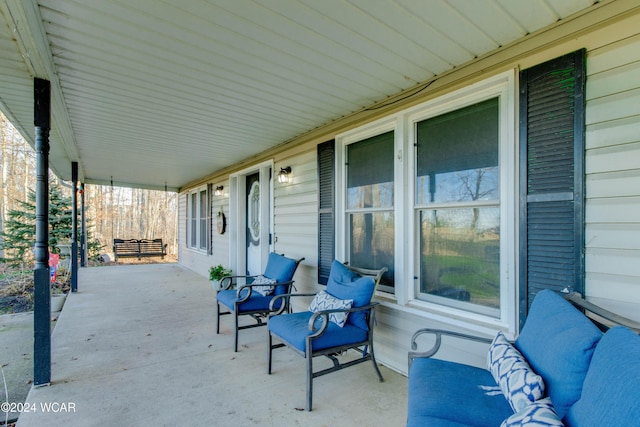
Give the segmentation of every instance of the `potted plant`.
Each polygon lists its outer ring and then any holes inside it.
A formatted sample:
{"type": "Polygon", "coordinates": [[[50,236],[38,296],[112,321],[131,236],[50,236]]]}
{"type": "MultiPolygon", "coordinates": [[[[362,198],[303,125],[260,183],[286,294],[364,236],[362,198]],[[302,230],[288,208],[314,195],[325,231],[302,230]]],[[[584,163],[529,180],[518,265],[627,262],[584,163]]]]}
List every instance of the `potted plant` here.
{"type": "Polygon", "coordinates": [[[228,276],[232,274],[231,270],[226,268],[220,264],[209,267],[209,278],[211,282],[212,286],[214,290],[220,290],[220,281],[223,277],[228,276]]]}

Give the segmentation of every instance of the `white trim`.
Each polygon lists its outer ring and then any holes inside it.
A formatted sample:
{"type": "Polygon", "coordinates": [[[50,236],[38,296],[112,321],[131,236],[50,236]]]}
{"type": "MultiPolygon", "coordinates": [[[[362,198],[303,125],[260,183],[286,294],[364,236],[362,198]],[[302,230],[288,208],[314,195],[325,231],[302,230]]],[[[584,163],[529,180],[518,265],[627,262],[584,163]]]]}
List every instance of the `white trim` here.
{"type": "Polygon", "coordinates": [[[235,172],[229,175],[232,178],[236,178],[241,176],[245,176],[254,173],[259,172],[261,168],[268,167],[274,168],[273,167],[274,162],[272,158],[268,160],[264,161],[245,168],[241,170],[235,172]]]}
{"type": "MultiPolygon", "coordinates": [[[[402,127],[400,121],[402,117],[397,114],[378,120],[356,129],[336,136],[336,144],[335,167],[336,175],[335,186],[336,204],[335,211],[336,231],[335,248],[336,258],[343,261],[348,261],[348,250],[346,213],[362,211],[371,212],[393,212],[395,225],[396,228],[399,202],[397,195],[397,189],[402,187],[403,182],[397,183],[398,174],[402,174],[401,169],[403,146],[403,133],[399,131],[402,127]],[[394,206],[389,208],[369,208],[365,210],[353,209],[347,209],[346,192],[342,189],[346,188],[346,150],[349,145],[390,131],[394,131],[394,206]],[[342,240],[337,236],[346,236],[342,240]]],[[[398,261],[404,259],[397,254],[404,255],[401,249],[402,237],[395,233],[394,248],[394,268],[397,272],[404,271],[398,261]]],[[[404,197],[400,197],[400,202],[404,201],[404,197]]],[[[398,280],[396,272],[395,283],[398,280]]]]}
{"type": "MultiPolygon", "coordinates": [[[[202,185],[198,187],[190,189],[187,193],[187,204],[186,208],[187,216],[187,230],[188,242],[186,249],[194,252],[207,254],[206,242],[204,248],[200,247],[201,233],[202,208],[201,207],[201,193],[205,191],[205,200],[208,196],[207,191],[207,185],[202,185]],[[196,197],[197,210],[196,215],[196,238],[195,236],[196,242],[192,241],[192,235],[191,233],[193,229],[192,220],[193,210],[192,201],[192,197],[195,193],[196,197]]],[[[207,213],[205,211],[205,221],[209,220],[207,213]]],[[[205,229],[207,225],[205,222],[205,229]]]]}
{"type": "Polygon", "coordinates": [[[261,246],[260,263],[263,270],[266,265],[269,254],[274,247],[269,237],[273,230],[274,218],[273,208],[274,204],[274,192],[273,179],[274,163],[273,159],[269,159],[238,171],[230,175],[229,207],[230,217],[234,219],[229,226],[230,236],[230,265],[233,271],[241,275],[246,271],[246,214],[246,182],[242,178],[255,173],[259,173],[260,187],[260,220],[261,224],[260,231],[261,246]],[[266,193],[267,197],[263,197],[266,193]]]}
{"type": "MultiPolygon", "coordinates": [[[[515,70],[511,70],[412,108],[409,117],[409,142],[416,140],[415,125],[420,121],[498,96],[500,120],[499,133],[499,172],[500,240],[500,306],[498,319],[465,310],[462,304],[460,308],[455,308],[453,303],[447,310],[444,305],[417,299],[415,283],[408,288],[408,299],[400,302],[404,305],[410,305],[420,309],[445,313],[449,311],[456,317],[466,318],[472,323],[480,322],[495,325],[499,328],[514,333],[517,327],[517,311],[514,307],[517,296],[517,277],[514,271],[517,264],[516,239],[518,232],[516,212],[518,203],[516,166],[517,162],[517,147],[515,113],[516,107],[515,70]]],[[[411,174],[407,186],[410,190],[412,205],[411,210],[413,230],[417,227],[415,215],[416,207],[415,200],[415,157],[410,164],[411,174]]],[[[408,271],[417,272],[417,262],[415,254],[416,232],[410,233],[412,246],[407,248],[414,253],[408,271]]],[[[447,206],[464,207],[466,203],[451,203],[447,206]]],[[[485,205],[495,205],[495,200],[485,205]]]]}

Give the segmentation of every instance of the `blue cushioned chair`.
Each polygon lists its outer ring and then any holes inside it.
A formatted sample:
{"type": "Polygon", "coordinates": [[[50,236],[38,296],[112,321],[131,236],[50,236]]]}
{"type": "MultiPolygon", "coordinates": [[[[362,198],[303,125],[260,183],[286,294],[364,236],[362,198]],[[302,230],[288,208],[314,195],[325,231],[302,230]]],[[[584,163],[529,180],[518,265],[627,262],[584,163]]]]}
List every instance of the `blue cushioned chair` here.
{"type": "Polygon", "coordinates": [[[357,364],[371,360],[380,382],[384,381],[376,362],[373,347],[374,310],[378,303],[372,301],[376,287],[386,269],[373,270],[351,267],[334,260],[325,292],[339,301],[352,300],[351,308],[318,309],[314,312],[308,311],[292,313],[284,313],[284,304],[278,305],[278,299],[302,296],[313,296],[317,294],[300,294],[282,295],[273,299],[271,303],[274,314],[268,318],[268,375],[272,370],[272,351],[277,348],[288,346],[306,359],[307,363],[306,375],[307,379],[306,410],[312,411],[312,382],[314,378],[357,364]],[[334,366],[317,372],[313,372],[312,359],[317,356],[325,356],[332,360],[334,366]],[[337,356],[348,349],[354,349],[361,353],[362,357],[341,363],[337,356]],[[349,314],[343,327],[330,320],[331,314],[349,314]]]}
{"type": "MultiPolygon", "coordinates": [[[[230,314],[234,315],[235,344],[234,349],[238,352],[238,334],[239,330],[267,325],[262,319],[268,315],[271,301],[275,296],[290,293],[293,282],[293,277],[298,266],[304,258],[296,260],[274,253],[270,253],[264,273],[260,276],[274,280],[272,293],[264,295],[254,290],[259,286],[265,286],[264,283],[253,283],[259,275],[247,276],[228,276],[221,279],[220,283],[221,289],[217,295],[216,313],[217,317],[216,333],[219,334],[220,326],[220,316],[230,314]],[[256,322],[248,325],[239,326],[239,317],[244,315],[251,316],[256,322]],[[238,285],[238,281],[245,281],[245,284],[238,285]],[[221,306],[226,307],[226,311],[221,311],[221,306]]],[[[279,299],[277,307],[289,311],[289,298],[279,299]]]]}

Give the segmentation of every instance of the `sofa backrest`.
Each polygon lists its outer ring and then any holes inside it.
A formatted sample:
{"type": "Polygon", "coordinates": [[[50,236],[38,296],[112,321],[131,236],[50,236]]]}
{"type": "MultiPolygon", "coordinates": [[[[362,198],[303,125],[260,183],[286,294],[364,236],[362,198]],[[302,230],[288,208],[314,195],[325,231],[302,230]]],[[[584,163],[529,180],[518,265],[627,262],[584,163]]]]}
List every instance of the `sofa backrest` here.
{"type": "Polygon", "coordinates": [[[595,349],[590,366],[585,379],[581,397],[570,409],[564,420],[565,424],[570,427],[603,426],[625,426],[638,425],[640,421],[640,404],[637,400],[640,396],[640,336],[625,327],[618,326],[612,328],[606,332],[595,349]]]}
{"type": "Polygon", "coordinates": [[[592,322],[570,303],[561,296],[550,290],[543,290],[538,293],[531,306],[528,317],[515,345],[525,357],[534,371],[543,377],[547,394],[551,399],[559,417],[563,418],[574,403],[580,398],[584,381],[595,349],[603,334],[592,322]]]}

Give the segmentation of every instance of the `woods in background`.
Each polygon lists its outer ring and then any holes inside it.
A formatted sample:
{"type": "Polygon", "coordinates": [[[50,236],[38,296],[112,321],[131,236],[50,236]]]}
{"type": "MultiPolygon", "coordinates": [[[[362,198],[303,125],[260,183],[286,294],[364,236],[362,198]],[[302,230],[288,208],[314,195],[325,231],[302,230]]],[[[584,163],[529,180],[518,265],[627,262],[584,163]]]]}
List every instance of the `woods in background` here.
{"type": "MultiPolygon", "coordinates": [[[[97,239],[103,247],[103,252],[110,253],[114,238],[131,239],[142,239],[161,238],[168,244],[167,251],[175,259],[177,255],[177,193],[86,184],[84,190],[86,219],[91,228],[90,233],[92,238],[97,239]]],[[[35,174],[36,158],[32,148],[9,122],[5,116],[0,113],[0,232],[4,231],[9,211],[17,209],[29,201],[29,192],[35,190],[36,178],[35,174]]],[[[72,192],[71,183],[59,181],[54,175],[50,173],[50,183],[57,184],[64,194],[70,198],[72,192]]],[[[80,212],[80,194],[78,194],[78,212],[80,212]]],[[[80,232],[80,218],[78,218],[78,235],[80,232]]],[[[0,248],[0,258],[5,257],[0,248]]]]}
{"type": "Polygon", "coordinates": [[[177,256],[177,194],[169,192],[94,185],[85,185],[85,195],[86,215],[93,219],[96,238],[105,245],[105,251],[110,254],[114,238],[127,239],[145,239],[162,238],[164,243],[168,243],[167,250],[168,255],[177,256]]]}

